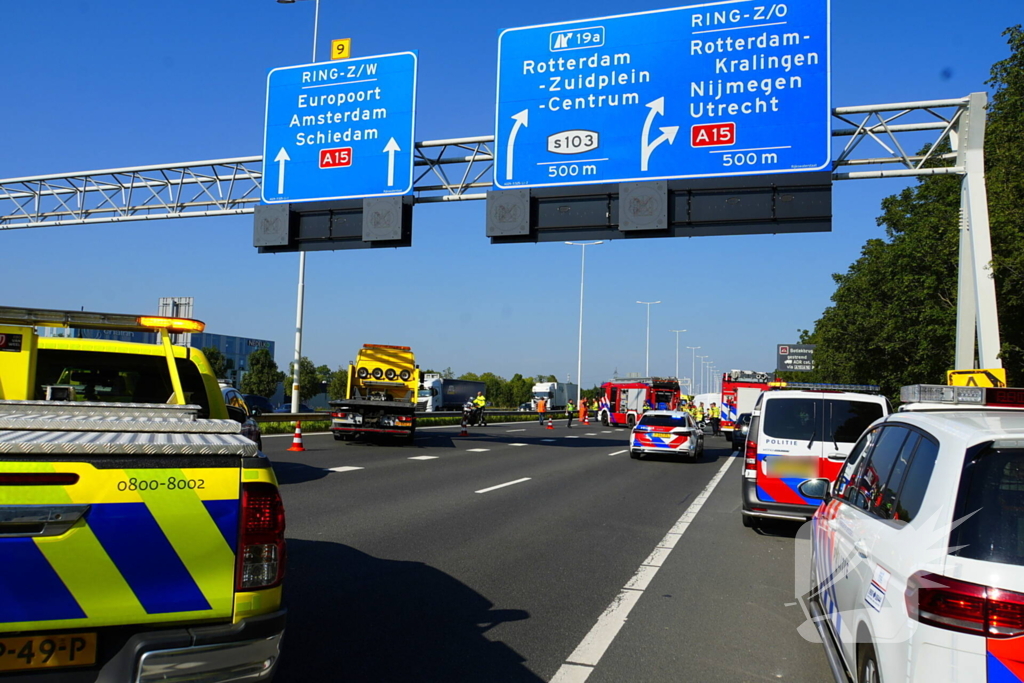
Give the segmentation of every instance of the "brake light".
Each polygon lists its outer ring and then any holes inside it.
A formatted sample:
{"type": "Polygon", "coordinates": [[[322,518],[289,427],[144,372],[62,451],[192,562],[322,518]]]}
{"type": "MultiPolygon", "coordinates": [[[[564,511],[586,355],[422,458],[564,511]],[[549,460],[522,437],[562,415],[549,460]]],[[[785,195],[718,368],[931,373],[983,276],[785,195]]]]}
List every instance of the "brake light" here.
{"type": "Polygon", "coordinates": [[[10,486],[27,485],[44,485],[63,486],[76,484],[79,480],[79,475],[75,473],[4,473],[0,475],[0,485],[10,486]]]}
{"type": "Polygon", "coordinates": [[[919,622],[944,629],[998,639],[1016,637],[1024,634],[1024,594],[999,589],[961,581],[940,575],[923,572],[918,572],[909,578],[905,599],[909,617],[919,622]]]}
{"type": "Polygon", "coordinates": [[[335,418],[343,419],[347,417],[347,413],[345,412],[332,412],[331,415],[334,419],[335,418]]]}
{"type": "Polygon", "coordinates": [[[745,453],[744,470],[745,472],[756,473],[757,459],[757,446],[755,440],[747,440],[745,443],[745,453]]]}
{"type": "Polygon", "coordinates": [[[236,587],[239,591],[274,587],[282,581],[286,565],[285,530],[285,514],[282,500],[276,486],[266,483],[245,483],[242,488],[241,517],[237,562],[236,587]]]}

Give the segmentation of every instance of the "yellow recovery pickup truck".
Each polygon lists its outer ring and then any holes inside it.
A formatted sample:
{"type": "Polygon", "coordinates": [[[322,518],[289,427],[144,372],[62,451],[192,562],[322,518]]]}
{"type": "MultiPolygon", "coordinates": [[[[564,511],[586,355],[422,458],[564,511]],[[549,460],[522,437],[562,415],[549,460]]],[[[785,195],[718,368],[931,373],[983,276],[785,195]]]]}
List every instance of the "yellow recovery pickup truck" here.
{"type": "Polygon", "coordinates": [[[226,406],[210,366],[200,351],[171,344],[169,332],[202,332],[203,323],[186,319],[0,307],[0,680],[26,682],[187,683],[271,680],[278,662],[285,618],[281,595],[285,564],[284,513],[274,472],[255,444],[240,434],[240,409],[226,406]],[[77,328],[153,332],[159,343],[143,344],[71,336],[77,328]],[[39,336],[39,327],[61,327],[67,336],[39,336]]]}

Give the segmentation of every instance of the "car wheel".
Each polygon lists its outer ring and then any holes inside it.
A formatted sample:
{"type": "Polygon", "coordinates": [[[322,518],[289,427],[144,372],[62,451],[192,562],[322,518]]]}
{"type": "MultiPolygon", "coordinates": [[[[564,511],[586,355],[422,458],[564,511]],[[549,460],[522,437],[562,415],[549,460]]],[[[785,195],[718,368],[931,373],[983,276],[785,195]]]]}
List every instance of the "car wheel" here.
{"type": "Polygon", "coordinates": [[[863,645],[860,649],[858,655],[857,679],[858,683],[880,683],[880,677],[876,654],[872,645],[869,643],[863,645]]]}
{"type": "Polygon", "coordinates": [[[631,414],[627,416],[627,423],[629,428],[631,429],[634,427],[636,422],[635,415],[631,414]]]}
{"type": "Polygon", "coordinates": [[[340,441],[344,439],[344,435],[337,433],[333,433],[333,437],[336,441],[340,441]]]}
{"type": "Polygon", "coordinates": [[[263,450],[263,446],[262,439],[263,438],[259,437],[256,442],[258,450],[262,452],[263,450]]]}

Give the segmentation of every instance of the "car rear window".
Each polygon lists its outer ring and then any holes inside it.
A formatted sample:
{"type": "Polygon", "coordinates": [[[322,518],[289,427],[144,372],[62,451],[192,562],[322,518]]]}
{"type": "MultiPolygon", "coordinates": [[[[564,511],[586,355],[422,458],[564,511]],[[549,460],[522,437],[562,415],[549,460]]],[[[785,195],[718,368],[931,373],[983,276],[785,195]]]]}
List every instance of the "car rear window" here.
{"type": "Polygon", "coordinates": [[[644,415],[641,419],[639,423],[641,425],[659,427],[688,427],[687,423],[684,416],[675,417],[666,415],[644,415]]]}
{"type": "Polygon", "coordinates": [[[786,398],[780,397],[766,401],[763,409],[761,431],[768,436],[781,439],[789,439],[809,441],[813,438],[820,438],[820,408],[823,401],[819,398],[786,398]]]}
{"type": "Polygon", "coordinates": [[[1024,449],[1003,449],[990,447],[984,449],[966,465],[961,481],[954,523],[965,520],[951,532],[950,545],[955,548],[962,545],[953,554],[974,559],[1024,566],[1024,449]]]}
{"type": "MultiPolygon", "coordinates": [[[[61,384],[76,386],[76,400],[124,403],[167,403],[174,393],[165,356],[52,349],[39,349],[36,376],[36,399],[45,400],[45,386],[61,384]]],[[[176,363],[187,403],[201,406],[200,417],[209,417],[209,403],[202,377],[193,362],[178,358],[176,363]]]]}
{"type": "Polygon", "coordinates": [[[844,443],[855,443],[871,423],[883,416],[883,408],[879,403],[851,400],[830,399],[826,400],[826,418],[828,422],[825,441],[832,441],[844,443]]]}

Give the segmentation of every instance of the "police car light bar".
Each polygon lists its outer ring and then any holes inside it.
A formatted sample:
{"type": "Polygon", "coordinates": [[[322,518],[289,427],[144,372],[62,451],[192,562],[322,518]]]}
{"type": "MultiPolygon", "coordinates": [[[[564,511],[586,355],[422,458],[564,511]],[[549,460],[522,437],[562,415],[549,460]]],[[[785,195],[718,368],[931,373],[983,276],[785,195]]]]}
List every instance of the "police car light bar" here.
{"type": "Polygon", "coordinates": [[[999,388],[932,385],[912,385],[902,387],[900,393],[901,403],[931,403],[1018,407],[1024,407],[1024,389],[1014,388],[999,388]]]}
{"type": "Polygon", "coordinates": [[[775,381],[768,383],[769,388],[776,389],[780,388],[839,391],[844,391],[868,393],[876,393],[880,392],[880,385],[874,385],[835,384],[829,383],[815,383],[775,381]]]}

